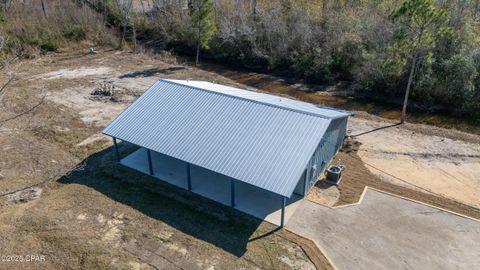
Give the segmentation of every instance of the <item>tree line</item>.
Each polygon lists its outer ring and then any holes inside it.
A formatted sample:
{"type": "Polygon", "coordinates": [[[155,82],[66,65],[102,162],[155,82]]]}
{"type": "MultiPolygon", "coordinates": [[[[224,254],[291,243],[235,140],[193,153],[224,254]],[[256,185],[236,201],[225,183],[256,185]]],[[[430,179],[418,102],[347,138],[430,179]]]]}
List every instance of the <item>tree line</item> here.
{"type": "MultiPolygon", "coordinates": [[[[310,83],[330,84],[341,81],[347,82],[359,93],[366,97],[399,103],[410,98],[412,107],[428,111],[444,111],[449,113],[479,119],[480,113],[480,0],[278,0],[274,1],[264,0],[71,0],[66,2],[93,7],[102,17],[92,14],[89,20],[74,19],[67,29],[58,30],[64,36],[80,39],[97,38],[101,43],[100,26],[85,26],[91,21],[119,29],[121,34],[116,43],[110,37],[107,43],[123,46],[129,44],[136,50],[138,39],[142,43],[154,43],[157,48],[171,48],[196,55],[197,61],[207,56],[223,63],[277,73],[310,83]]],[[[56,49],[44,41],[56,35],[37,26],[34,31],[35,40],[24,39],[32,43],[42,43],[43,49],[56,49]]],[[[0,9],[0,25],[20,28],[11,22],[10,0],[1,0],[5,7],[0,9]]],[[[38,20],[44,20],[52,3],[61,1],[50,0],[32,1],[36,6],[38,20]]],[[[80,16],[76,13],[64,17],[80,16]]],[[[28,8],[22,12],[33,12],[28,8]]]]}
{"type": "Polygon", "coordinates": [[[44,52],[55,51],[62,47],[73,46],[84,48],[95,44],[100,45],[117,46],[118,42],[114,34],[105,26],[106,20],[103,15],[93,10],[82,1],[43,0],[39,1],[35,0],[25,0],[21,1],[7,0],[0,0],[0,42],[4,41],[0,51],[0,63],[12,58],[32,58],[39,54],[44,52]]]}
{"type": "MultiPolygon", "coordinates": [[[[312,83],[330,84],[340,81],[349,82],[356,91],[366,97],[401,103],[410,97],[413,101],[411,107],[428,111],[440,111],[480,119],[480,0],[339,0],[278,0],[274,1],[262,0],[139,0],[129,25],[137,31],[142,39],[158,39],[157,45],[197,54],[197,60],[199,53],[225,63],[250,68],[275,72],[312,83]]],[[[97,0],[97,6],[115,2],[121,5],[122,0],[97,0]]]]}

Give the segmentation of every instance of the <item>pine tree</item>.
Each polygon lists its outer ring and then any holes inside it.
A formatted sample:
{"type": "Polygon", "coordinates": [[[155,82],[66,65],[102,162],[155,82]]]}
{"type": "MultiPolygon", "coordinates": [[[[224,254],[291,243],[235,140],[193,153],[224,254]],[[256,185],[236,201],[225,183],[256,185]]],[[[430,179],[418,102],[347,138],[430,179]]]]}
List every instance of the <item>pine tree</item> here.
{"type": "Polygon", "coordinates": [[[394,57],[391,62],[396,64],[398,68],[402,68],[410,61],[411,65],[404,101],[401,118],[401,123],[404,123],[406,116],[406,110],[411,87],[414,78],[415,68],[420,60],[432,58],[431,51],[436,45],[441,36],[449,33],[452,29],[448,27],[449,17],[448,10],[434,6],[433,0],[406,0],[401,6],[390,15],[391,20],[396,24],[396,30],[394,36],[394,42],[390,48],[393,53],[394,57]]]}
{"type": "Polygon", "coordinates": [[[196,51],[196,66],[199,62],[200,48],[208,48],[210,41],[214,35],[217,29],[215,20],[214,7],[212,0],[190,0],[188,4],[192,27],[194,31],[194,39],[196,43],[197,50],[196,51]]]}

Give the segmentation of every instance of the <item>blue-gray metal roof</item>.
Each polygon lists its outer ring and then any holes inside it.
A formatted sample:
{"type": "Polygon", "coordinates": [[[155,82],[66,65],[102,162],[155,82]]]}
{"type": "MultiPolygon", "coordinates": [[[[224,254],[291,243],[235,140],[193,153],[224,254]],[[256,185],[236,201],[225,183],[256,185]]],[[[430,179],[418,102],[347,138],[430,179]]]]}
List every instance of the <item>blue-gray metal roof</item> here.
{"type": "Polygon", "coordinates": [[[331,118],[340,118],[349,116],[351,113],[346,111],[327,107],[322,105],[316,105],[309,103],[279,96],[252,91],[247,91],[236,88],[204,81],[180,80],[164,80],[176,83],[206,90],[212,90],[217,92],[248,99],[254,100],[272,105],[298,110],[302,112],[307,112],[331,118]]]}
{"type": "Polygon", "coordinates": [[[281,195],[290,197],[312,155],[333,118],[338,117],[338,113],[303,102],[299,103],[283,97],[279,97],[202,82],[159,80],[103,130],[104,134],[141,146],[216,172],[281,195]]]}

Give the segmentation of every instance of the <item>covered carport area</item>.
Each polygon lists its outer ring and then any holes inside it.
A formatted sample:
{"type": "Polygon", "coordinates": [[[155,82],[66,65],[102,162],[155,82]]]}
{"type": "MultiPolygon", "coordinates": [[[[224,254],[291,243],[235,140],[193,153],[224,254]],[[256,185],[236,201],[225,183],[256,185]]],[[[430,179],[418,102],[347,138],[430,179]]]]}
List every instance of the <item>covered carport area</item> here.
{"type": "Polygon", "coordinates": [[[332,144],[337,151],[343,138],[348,113],[331,110],[311,104],[280,97],[199,81],[159,80],[111,123],[102,132],[113,138],[118,161],[124,165],[244,212],[278,225],[283,226],[311,185],[316,180],[324,165],[332,159],[335,151],[327,151],[332,144]],[[137,151],[122,159],[118,154],[117,139],[138,146],[137,151]]]}
{"type": "MultiPolygon", "coordinates": [[[[215,172],[160,153],[143,148],[141,148],[122,159],[118,155],[117,157],[120,164],[152,176],[160,180],[210,199],[274,224],[282,227],[294,213],[303,198],[302,194],[294,194],[289,198],[256,187],[235,179],[215,172]]],[[[303,188],[304,181],[299,179],[299,189],[303,188]]]]}

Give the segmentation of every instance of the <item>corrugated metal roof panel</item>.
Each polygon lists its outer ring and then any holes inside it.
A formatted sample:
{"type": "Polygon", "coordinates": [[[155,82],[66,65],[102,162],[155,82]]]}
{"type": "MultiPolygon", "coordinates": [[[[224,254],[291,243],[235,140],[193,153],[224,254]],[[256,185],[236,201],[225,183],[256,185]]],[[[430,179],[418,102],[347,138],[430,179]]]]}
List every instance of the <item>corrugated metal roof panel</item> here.
{"type": "Polygon", "coordinates": [[[170,156],[225,175],[284,196],[290,197],[311,156],[317,147],[331,120],[325,117],[318,116],[309,111],[303,112],[295,109],[272,105],[245,98],[250,93],[243,93],[243,98],[220,91],[205,91],[194,87],[160,79],[107,127],[103,132],[108,135],[170,156]]]}
{"type": "Polygon", "coordinates": [[[189,86],[206,90],[213,91],[239,97],[253,100],[269,104],[315,114],[331,118],[348,117],[351,113],[346,111],[327,107],[322,105],[316,105],[309,103],[279,96],[273,95],[252,91],[248,91],[236,88],[204,81],[178,80],[171,80],[169,79],[164,81],[166,81],[189,86]]]}

